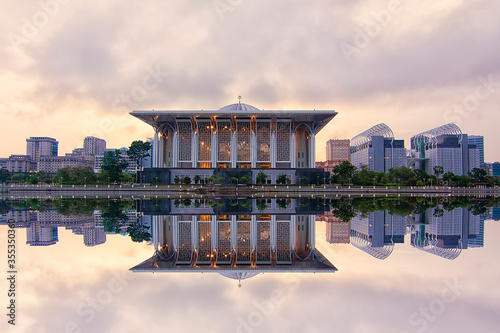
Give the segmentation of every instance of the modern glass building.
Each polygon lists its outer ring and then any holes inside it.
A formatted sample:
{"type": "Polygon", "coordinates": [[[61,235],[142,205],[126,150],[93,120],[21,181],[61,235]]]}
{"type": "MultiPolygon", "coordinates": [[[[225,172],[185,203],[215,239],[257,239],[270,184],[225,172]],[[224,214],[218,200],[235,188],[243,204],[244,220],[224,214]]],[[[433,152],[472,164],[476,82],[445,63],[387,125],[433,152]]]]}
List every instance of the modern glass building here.
{"type": "Polygon", "coordinates": [[[397,168],[406,166],[406,150],[404,146],[404,140],[396,140],[392,131],[386,124],[381,123],[357,135],[351,139],[351,163],[358,168],[365,166],[370,170],[377,172],[387,172],[392,168],[397,168]]]}
{"type": "Polygon", "coordinates": [[[285,173],[292,184],[303,174],[296,170],[315,170],[315,136],[337,113],[332,110],[262,110],[247,104],[237,103],[215,110],[170,110],[132,111],[131,115],[151,125],[154,131],[152,162],[153,168],[144,170],[144,181],[154,173],[154,177],[168,183],[176,176],[198,176],[207,177],[223,170],[222,176],[240,176],[244,174],[254,181],[258,171],[265,170],[269,181],[274,184],[278,174],[285,173]]]}
{"type": "Polygon", "coordinates": [[[483,136],[475,135],[469,135],[468,137],[468,141],[470,145],[474,145],[479,151],[479,155],[480,165],[481,167],[485,165],[484,152],[484,138],[483,136]]]}
{"type": "Polygon", "coordinates": [[[444,173],[451,172],[457,175],[465,175],[473,169],[480,167],[480,155],[479,150],[476,146],[469,143],[468,134],[463,134],[460,128],[452,122],[416,135],[411,138],[411,146],[413,161],[416,167],[425,171],[430,174],[434,174],[433,166],[443,166],[444,173]]]}

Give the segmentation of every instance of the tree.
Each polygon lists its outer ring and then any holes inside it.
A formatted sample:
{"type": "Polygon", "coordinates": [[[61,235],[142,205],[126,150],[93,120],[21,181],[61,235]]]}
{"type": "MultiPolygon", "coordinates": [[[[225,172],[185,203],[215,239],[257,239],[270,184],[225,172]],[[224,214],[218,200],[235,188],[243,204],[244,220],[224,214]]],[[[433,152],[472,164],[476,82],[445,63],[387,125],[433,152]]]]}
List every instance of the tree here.
{"type": "Polygon", "coordinates": [[[132,160],[136,161],[138,166],[142,167],[142,164],[143,158],[150,156],[149,152],[151,148],[151,144],[149,142],[145,142],[138,140],[132,142],[128,150],[127,149],[127,154],[132,160]]]}
{"type": "Polygon", "coordinates": [[[339,177],[340,182],[341,180],[342,185],[344,185],[353,177],[355,170],[356,172],[356,167],[349,162],[345,161],[340,164],[336,165],[332,170],[332,174],[337,174],[339,177]]]}
{"type": "Polygon", "coordinates": [[[225,178],[221,176],[222,177],[218,177],[217,179],[217,183],[218,182],[222,184],[225,180],[225,178]]]}
{"type": "Polygon", "coordinates": [[[237,184],[238,182],[238,178],[236,177],[230,177],[230,182],[234,184],[237,184]]]}
{"type": "Polygon", "coordinates": [[[262,212],[269,207],[267,205],[266,203],[266,200],[264,199],[257,199],[256,206],[259,211],[262,212]]]}
{"type": "Polygon", "coordinates": [[[174,182],[175,184],[179,184],[181,180],[179,176],[177,174],[174,178],[174,182]]]}
{"type": "Polygon", "coordinates": [[[148,241],[151,239],[151,235],[148,231],[149,228],[138,221],[137,221],[132,224],[128,226],[126,230],[133,242],[139,242],[148,241]]]}
{"type": "Polygon", "coordinates": [[[244,184],[248,183],[249,179],[250,178],[246,175],[242,175],[244,176],[240,177],[239,181],[243,184],[244,184]]]}
{"type": "Polygon", "coordinates": [[[127,168],[128,164],[125,160],[121,155],[121,150],[116,150],[114,151],[106,151],[104,154],[103,163],[101,167],[103,171],[102,176],[104,177],[103,181],[108,177],[111,182],[121,182],[122,178],[123,171],[127,168]]]}
{"type": "Polygon", "coordinates": [[[189,185],[191,182],[191,178],[188,176],[184,176],[186,177],[183,177],[182,181],[185,185],[189,185]]]}
{"type": "Polygon", "coordinates": [[[29,177],[29,175],[23,174],[14,174],[12,177],[12,179],[13,181],[21,183],[26,182],[29,177]]]}
{"type": "Polygon", "coordinates": [[[287,182],[287,178],[288,179],[286,174],[282,173],[280,174],[279,174],[277,178],[277,183],[279,184],[283,184],[284,186],[287,182]]]}
{"type": "Polygon", "coordinates": [[[11,179],[11,175],[9,171],[5,169],[1,168],[3,169],[0,169],[0,183],[4,183],[10,180],[11,179]]]}
{"type": "Polygon", "coordinates": [[[308,176],[303,176],[299,178],[299,183],[302,185],[309,185],[310,181],[308,176]]]}
{"type": "Polygon", "coordinates": [[[485,176],[486,178],[487,174],[486,170],[479,168],[474,168],[470,173],[469,171],[469,176],[471,177],[473,182],[477,183],[481,183],[485,181],[485,176]]]}
{"type": "Polygon", "coordinates": [[[193,178],[193,179],[196,184],[200,182],[201,180],[201,176],[199,175],[195,175],[193,178]]]}
{"type": "Polygon", "coordinates": [[[262,171],[261,171],[257,174],[256,179],[257,183],[260,184],[265,184],[266,182],[267,176],[268,178],[267,174],[266,174],[262,171]]]}

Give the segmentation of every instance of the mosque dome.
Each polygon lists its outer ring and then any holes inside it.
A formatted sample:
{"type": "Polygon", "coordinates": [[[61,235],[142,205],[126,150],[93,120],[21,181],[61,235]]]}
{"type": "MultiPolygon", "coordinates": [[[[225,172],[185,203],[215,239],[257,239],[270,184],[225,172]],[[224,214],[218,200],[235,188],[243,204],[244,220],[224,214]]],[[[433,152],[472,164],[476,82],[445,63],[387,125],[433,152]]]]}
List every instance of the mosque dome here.
{"type": "Polygon", "coordinates": [[[251,272],[233,271],[229,271],[225,272],[220,272],[218,273],[228,278],[234,279],[237,280],[242,280],[250,278],[255,276],[259,274],[259,272],[251,272]]]}
{"type": "Polygon", "coordinates": [[[241,103],[236,103],[234,104],[233,104],[225,106],[218,110],[220,112],[225,113],[237,111],[247,111],[251,112],[255,111],[259,111],[259,109],[253,106],[247,104],[241,103]]]}

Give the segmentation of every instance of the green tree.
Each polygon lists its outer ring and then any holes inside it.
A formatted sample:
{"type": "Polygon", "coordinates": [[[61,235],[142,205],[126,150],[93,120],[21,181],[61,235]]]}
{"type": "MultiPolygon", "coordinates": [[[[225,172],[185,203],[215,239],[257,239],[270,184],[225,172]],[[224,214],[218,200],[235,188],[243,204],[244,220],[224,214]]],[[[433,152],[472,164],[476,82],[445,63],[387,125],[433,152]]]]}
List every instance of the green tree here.
{"type": "Polygon", "coordinates": [[[12,176],[12,180],[15,182],[19,183],[23,183],[27,181],[29,179],[29,175],[23,174],[15,174],[12,176]]]}
{"type": "Polygon", "coordinates": [[[107,176],[111,182],[120,182],[123,177],[123,171],[127,168],[128,164],[125,160],[121,155],[121,150],[116,150],[114,151],[108,151],[104,153],[103,163],[101,167],[103,171],[102,175],[105,180],[107,176]]]}
{"type": "Polygon", "coordinates": [[[299,183],[302,185],[309,185],[310,183],[310,181],[308,176],[303,176],[299,178],[299,183]]]}
{"type": "Polygon", "coordinates": [[[257,184],[266,184],[266,180],[268,176],[262,171],[261,171],[257,174],[256,179],[257,184]]]}
{"type": "Polygon", "coordinates": [[[199,175],[195,175],[193,178],[193,179],[196,184],[200,183],[201,179],[201,176],[199,175]]]}
{"type": "Polygon", "coordinates": [[[240,177],[239,181],[241,182],[239,183],[246,184],[249,182],[249,177],[246,175],[242,175],[244,176],[240,177]]]}
{"type": "Polygon", "coordinates": [[[185,176],[184,178],[183,176],[182,182],[186,185],[192,184],[191,183],[191,178],[189,176],[185,176]]]}
{"type": "Polygon", "coordinates": [[[137,221],[132,224],[128,226],[126,230],[133,242],[138,242],[149,241],[152,237],[148,230],[150,228],[137,221]]]}
{"type": "Polygon", "coordinates": [[[287,182],[287,178],[288,179],[286,174],[282,173],[280,174],[279,174],[277,178],[277,183],[279,184],[283,184],[284,186],[287,182]]]}
{"type": "Polygon", "coordinates": [[[238,182],[238,178],[236,177],[230,177],[230,182],[233,184],[237,184],[238,182]]]}
{"type": "Polygon", "coordinates": [[[336,165],[332,170],[332,174],[337,174],[339,177],[340,182],[344,185],[352,178],[356,170],[356,167],[349,162],[345,161],[340,164],[336,165]]]}
{"type": "Polygon", "coordinates": [[[256,206],[259,211],[259,212],[263,212],[264,210],[268,208],[267,203],[266,205],[266,200],[264,199],[257,199],[256,204],[256,206]]]}
{"type": "Polygon", "coordinates": [[[175,184],[179,184],[181,181],[180,177],[177,175],[174,177],[174,182],[175,184]]]}
{"type": "Polygon", "coordinates": [[[484,183],[487,175],[487,171],[483,169],[479,168],[474,168],[473,170],[469,172],[469,176],[471,177],[473,182],[478,183],[484,183]]]}
{"type": "Polygon", "coordinates": [[[142,162],[144,158],[150,156],[149,152],[151,148],[151,144],[149,142],[145,142],[138,140],[132,142],[128,150],[127,149],[127,154],[132,160],[136,161],[136,162],[138,166],[142,166],[142,162]]]}
{"type": "Polygon", "coordinates": [[[10,172],[7,170],[2,168],[1,170],[0,168],[0,183],[4,183],[12,179],[10,172]]]}
{"type": "Polygon", "coordinates": [[[221,176],[222,177],[218,177],[217,179],[217,183],[218,182],[222,184],[225,180],[225,178],[221,176]]]}

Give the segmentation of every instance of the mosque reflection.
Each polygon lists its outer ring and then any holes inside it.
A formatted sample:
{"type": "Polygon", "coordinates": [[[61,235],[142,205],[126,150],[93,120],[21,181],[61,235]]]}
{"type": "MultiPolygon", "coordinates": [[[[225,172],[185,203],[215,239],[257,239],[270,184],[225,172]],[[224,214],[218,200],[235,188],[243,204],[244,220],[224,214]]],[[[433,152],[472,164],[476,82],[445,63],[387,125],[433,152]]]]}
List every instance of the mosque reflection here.
{"type": "Polygon", "coordinates": [[[109,237],[118,234],[129,238],[134,242],[148,242],[152,247],[151,256],[131,269],[135,272],[216,272],[232,278],[242,279],[268,272],[336,272],[336,268],[316,247],[316,224],[325,223],[326,241],[331,244],[349,244],[375,258],[383,260],[389,257],[396,247],[406,242],[414,249],[449,260],[457,259],[464,249],[484,247],[484,220],[500,220],[500,210],[498,198],[338,198],[196,198],[123,200],[119,199],[48,199],[0,200],[0,225],[26,229],[26,244],[32,247],[56,246],[59,241],[59,227],[83,237],[83,243],[89,247],[103,245],[109,237]]]}
{"type": "Polygon", "coordinates": [[[203,200],[179,202],[171,201],[150,202],[146,201],[141,202],[140,210],[145,217],[151,213],[152,238],[154,245],[154,252],[152,257],[132,268],[133,272],[216,272],[228,277],[240,280],[254,276],[260,273],[273,272],[327,272],[332,273],[337,270],[333,264],[325,258],[315,246],[315,227],[316,213],[324,213],[326,207],[322,201],[293,199],[269,199],[220,201],[215,206],[203,200]],[[164,215],[157,215],[158,210],[169,213],[164,215]]]}

